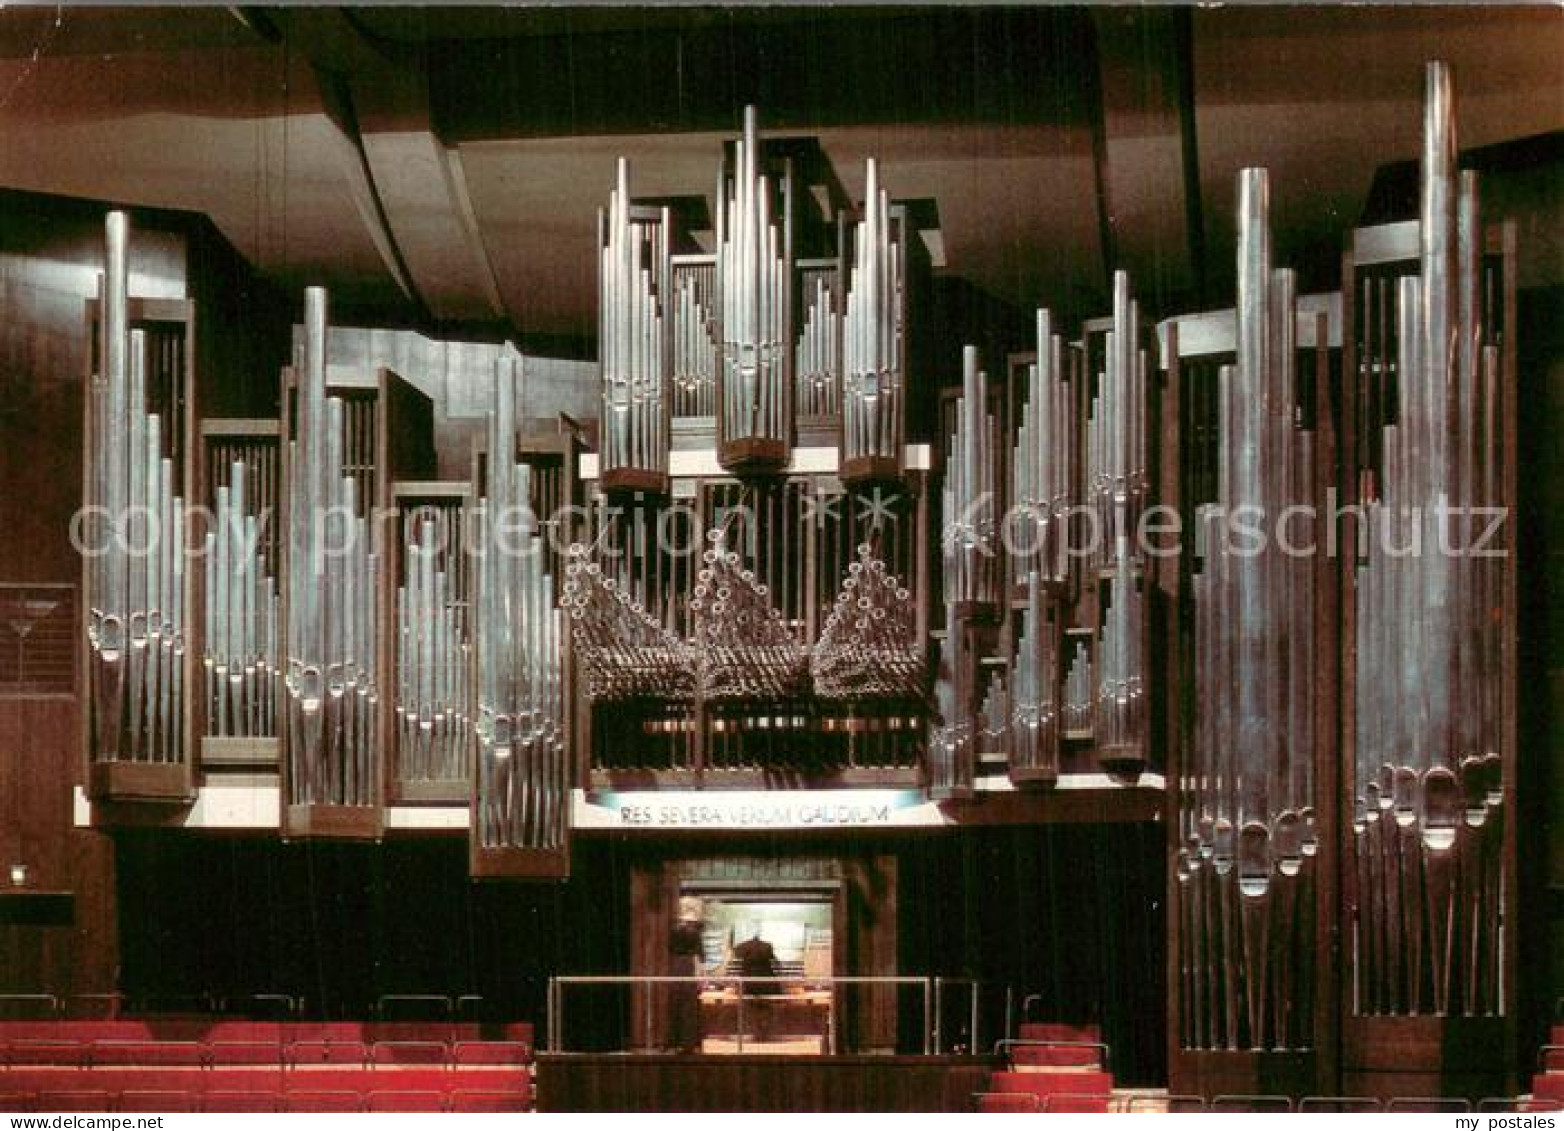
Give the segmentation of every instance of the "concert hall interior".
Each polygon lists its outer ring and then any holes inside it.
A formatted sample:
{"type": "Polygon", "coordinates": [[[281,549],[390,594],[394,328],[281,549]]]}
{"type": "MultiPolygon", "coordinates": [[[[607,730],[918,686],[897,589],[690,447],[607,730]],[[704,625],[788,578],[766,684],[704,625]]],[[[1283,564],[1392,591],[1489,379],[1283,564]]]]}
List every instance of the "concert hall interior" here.
{"type": "Polygon", "coordinates": [[[0,9],[0,1111],[955,1111],[1559,1111],[1564,1104],[1564,41],[1559,6],[14,7],[0,9]]]}

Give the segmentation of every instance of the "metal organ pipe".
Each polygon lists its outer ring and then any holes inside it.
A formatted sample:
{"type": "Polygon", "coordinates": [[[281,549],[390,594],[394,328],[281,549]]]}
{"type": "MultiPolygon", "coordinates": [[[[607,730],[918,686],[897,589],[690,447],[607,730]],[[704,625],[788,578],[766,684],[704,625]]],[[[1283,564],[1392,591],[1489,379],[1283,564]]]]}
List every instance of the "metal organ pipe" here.
{"type": "MultiPolygon", "coordinates": [[[[1489,511],[1507,504],[1502,436],[1505,391],[1497,351],[1484,332],[1482,233],[1477,176],[1457,173],[1454,101],[1449,67],[1433,61],[1426,70],[1417,273],[1400,277],[1396,291],[1394,421],[1383,425],[1382,465],[1375,494],[1366,499],[1365,545],[1356,571],[1357,663],[1353,845],[1358,892],[1353,954],[1357,1014],[1498,1014],[1505,1008],[1501,988],[1504,795],[1502,681],[1505,623],[1493,611],[1503,607],[1509,558],[1472,553],[1489,511]]],[[[1503,521],[1489,551],[1508,547],[1503,521]]]]}
{"type": "Polygon", "coordinates": [[[878,461],[878,466],[900,467],[903,439],[905,363],[902,317],[905,282],[901,246],[893,231],[887,192],[879,186],[877,162],[867,160],[864,216],[853,228],[852,262],[849,268],[843,335],[842,398],[842,458],[845,473],[854,461],[878,461]]]}
{"type": "MultiPolygon", "coordinates": [[[[89,391],[88,502],[96,506],[97,552],[87,571],[89,669],[92,701],[91,757],[94,762],[176,764],[184,760],[185,500],[175,492],[174,456],[164,452],[178,429],[147,409],[156,397],[150,387],[147,332],[129,329],[128,260],[130,225],[124,212],[110,212],[106,222],[106,264],[100,309],[100,366],[89,391]]],[[[179,374],[167,375],[176,384],[166,403],[177,413],[179,374]]]]}
{"type": "Polygon", "coordinates": [[[1306,1047],[1313,1033],[1306,997],[1292,991],[1312,977],[1313,941],[1299,928],[1313,903],[1315,832],[1313,812],[1315,558],[1286,552],[1280,534],[1301,545],[1297,512],[1281,532],[1285,511],[1315,504],[1313,438],[1303,429],[1297,377],[1296,296],[1292,272],[1272,269],[1266,170],[1250,168],[1239,173],[1236,364],[1219,367],[1218,496],[1200,509],[1203,563],[1192,581],[1196,701],[1189,757],[1183,773],[1180,847],[1176,865],[1184,927],[1185,1046],[1263,1050],[1306,1047]]]}
{"type": "Polygon", "coordinates": [[[830,416],[841,412],[845,415],[851,411],[840,396],[843,380],[841,359],[844,318],[837,308],[837,299],[829,272],[819,271],[806,276],[804,299],[805,312],[795,351],[795,406],[800,416],[830,416]]]}
{"type": "Polygon", "coordinates": [[[998,569],[994,545],[996,508],[995,421],[987,406],[987,378],[979,367],[976,347],[966,346],[963,353],[963,391],[956,404],[957,427],[947,441],[945,483],[942,497],[944,521],[942,540],[944,567],[944,593],[946,605],[988,604],[998,599],[998,569]]]}
{"type": "Polygon", "coordinates": [[[673,415],[677,417],[712,417],[715,413],[715,394],[718,352],[712,311],[715,267],[708,263],[674,265],[672,272],[672,321],[673,329],[672,374],[673,415]]]}
{"type": "Polygon", "coordinates": [[[791,418],[789,303],[790,272],[785,217],[773,217],[774,187],[770,178],[761,174],[757,111],[747,106],[732,177],[725,179],[719,199],[717,275],[720,298],[721,351],[719,374],[719,454],[724,466],[786,465],[794,422],[791,418]]]}
{"type": "Polygon", "coordinates": [[[476,625],[478,774],[475,839],[481,848],[557,850],[564,846],[568,819],[569,784],[565,754],[565,704],[560,611],[555,607],[547,553],[531,504],[531,468],[516,460],[516,385],[521,359],[509,346],[496,362],[495,400],[488,424],[488,452],[477,590],[478,621],[476,625]]]}
{"type": "Polygon", "coordinates": [[[211,529],[205,539],[206,594],[203,669],[206,675],[206,734],[221,738],[274,737],[277,733],[275,715],[279,594],[277,583],[266,568],[262,535],[267,516],[251,482],[252,468],[240,459],[228,466],[227,483],[217,488],[211,529]]]}
{"type": "Polygon", "coordinates": [[[463,536],[451,513],[432,508],[414,508],[406,518],[403,548],[403,582],[397,592],[397,695],[395,707],[399,776],[404,780],[460,780],[466,777],[471,711],[468,675],[470,650],[465,600],[459,589],[459,555],[464,552],[463,536]]]}
{"type": "Polygon", "coordinates": [[[326,395],[327,298],[324,289],[312,286],[305,293],[305,355],[297,390],[297,439],[293,441],[288,534],[288,619],[284,684],[288,717],[289,803],[293,805],[372,807],[377,797],[373,722],[377,701],[374,603],[379,564],[367,511],[374,501],[360,498],[359,481],[344,461],[344,402],[326,395]]]}
{"type": "Polygon", "coordinates": [[[632,218],[628,163],[622,156],[617,163],[617,180],[606,215],[600,216],[600,340],[602,380],[601,462],[605,483],[612,486],[618,478],[628,485],[644,485],[646,476],[664,478],[668,471],[668,428],[670,364],[663,298],[669,276],[668,247],[670,216],[665,208],[656,221],[632,218]]]}
{"type": "Polygon", "coordinates": [[[1106,365],[1088,426],[1092,438],[1092,491],[1095,497],[1107,593],[1101,617],[1094,730],[1098,760],[1108,772],[1133,777],[1145,767],[1149,722],[1145,676],[1146,654],[1146,601],[1136,538],[1149,488],[1146,436],[1147,405],[1146,356],[1140,347],[1139,310],[1130,295],[1128,276],[1122,270],[1114,275],[1113,326],[1106,339],[1106,365]]]}

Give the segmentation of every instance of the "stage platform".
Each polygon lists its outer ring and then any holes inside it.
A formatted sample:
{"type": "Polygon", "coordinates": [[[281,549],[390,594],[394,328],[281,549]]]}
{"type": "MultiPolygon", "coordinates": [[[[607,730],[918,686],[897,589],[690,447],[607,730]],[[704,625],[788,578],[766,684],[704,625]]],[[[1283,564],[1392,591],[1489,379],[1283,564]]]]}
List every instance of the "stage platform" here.
{"type": "Polygon", "coordinates": [[[982,1091],[997,1062],[987,1057],[858,1055],[825,1056],[636,1054],[632,1053],[540,1053],[536,1065],[537,1110],[543,1112],[687,1112],[710,1111],[769,1112],[972,1112],[974,1093],[982,1091]]]}

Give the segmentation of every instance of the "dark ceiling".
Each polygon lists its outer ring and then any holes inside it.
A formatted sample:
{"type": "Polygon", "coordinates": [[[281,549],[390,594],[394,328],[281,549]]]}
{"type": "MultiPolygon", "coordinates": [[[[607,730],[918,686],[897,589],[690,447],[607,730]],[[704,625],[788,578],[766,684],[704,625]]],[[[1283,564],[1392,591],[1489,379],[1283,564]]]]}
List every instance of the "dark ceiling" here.
{"type": "Polygon", "coordinates": [[[619,154],[629,155],[637,197],[709,198],[722,141],[734,132],[744,103],[759,104],[767,134],[810,146],[838,194],[861,193],[864,157],[877,156],[892,195],[926,202],[938,219],[942,282],[978,301],[1023,309],[1039,302],[1083,314],[1101,303],[1109,267],[1127,266],[1151,308],[1163,311],[1228,301],[1233,177],[1245,164],[1271,167],[1278,256],[1327,286],[1343,231],[1359,218],[1378,169],[1416,156],[1423,60],[1443,56],[1456,66],[1462,146],[1490,147],[1564,129],[1564,8],[1525,8],[586,8],[7,8],[0,12],[0,185],[206,213],[262,273],[289,291],[318,280],[334,288],[338,309],[360,320],[411,322],[472,335],[514,333],[564,352],[589,352],[595,323],[594,229],[619,154]]]}

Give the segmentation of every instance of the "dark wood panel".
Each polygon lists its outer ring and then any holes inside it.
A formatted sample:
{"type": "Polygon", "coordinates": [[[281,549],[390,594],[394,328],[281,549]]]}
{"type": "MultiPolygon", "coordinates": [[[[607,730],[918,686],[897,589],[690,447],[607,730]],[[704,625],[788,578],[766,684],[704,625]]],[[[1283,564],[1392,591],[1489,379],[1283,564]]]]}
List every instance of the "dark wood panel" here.
{"type": "Polygon", "coordinates": [[[780,1112],[964,1112],[973,1110],[973,1094],[983,1089],[994,1066],[990,1060],[944,1057],[845,1056],[837,1057],[717,1056],[542,1054],[537,1066],[538,1110],[542,1112],[689,1112],[693,1111],[780,1112]]]}
{"type": "Polygon", "coordinates": [[[101,992],[114,988],[116,964],[113,858],[112,845],[103,834],[74,828],[72,792],[80,777],[76,702],[68,698],[0,700],[0,780],[9,807],[0,817],[10,831],[0,845],[8,854],[3,864],[26,863],[32,887],[74,894],[74,922],[68,925],[15,925],[0,927],[0,992],[46,992],[58,994],[101,992]]]}

